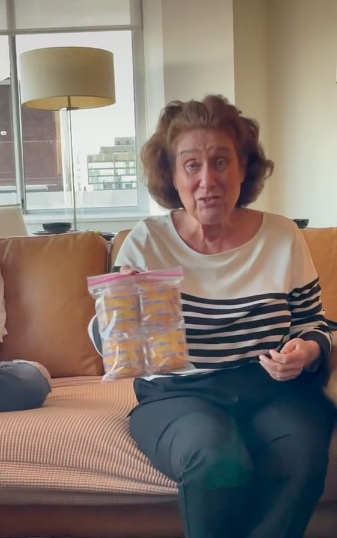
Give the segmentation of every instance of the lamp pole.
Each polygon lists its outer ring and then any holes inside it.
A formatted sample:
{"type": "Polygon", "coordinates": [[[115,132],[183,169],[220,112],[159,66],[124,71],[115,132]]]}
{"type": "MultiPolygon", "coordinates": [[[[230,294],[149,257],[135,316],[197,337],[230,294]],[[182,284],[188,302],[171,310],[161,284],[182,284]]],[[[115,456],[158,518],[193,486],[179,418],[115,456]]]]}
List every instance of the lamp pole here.
{"type": "Polygon", "coordinates": [[[74,230],[77,230],[77,216],[76,193],[75,176],[74,155],[73,138],[72,111],[77,109],[71,106],[71,98],[69,95],[67,99],[68,101],[66,110],[67,112],[67,121],[68,141],[69,163],[69,168],[71,189],[73,202],[73,212],[74,230]]]}

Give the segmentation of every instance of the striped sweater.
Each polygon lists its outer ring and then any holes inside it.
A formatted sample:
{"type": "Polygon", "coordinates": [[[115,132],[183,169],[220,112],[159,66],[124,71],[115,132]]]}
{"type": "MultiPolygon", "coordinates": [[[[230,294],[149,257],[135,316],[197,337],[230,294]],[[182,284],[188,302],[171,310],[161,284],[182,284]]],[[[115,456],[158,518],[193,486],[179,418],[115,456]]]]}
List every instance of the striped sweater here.
{"type": "Polygon", "coordinates": [[[197,368],[210,369],[234,366],[240,361],[251,360],[272,349],[278,350],[290,339],[296,337],[316,341],[322,349],[322,358],[326,357],[331,350],[332,337],[325,321],[321,303],[319,282],[307,246],[301,233],[293,222],[281,216],[264,213],[261,227],[255,236],[244,245],[221,254],[206,255],[195,252],[185,244],[176,231],[170,214],[149,218],[137,224],[125,240],[117,257],[116,264],[144,268],[151,270],[183,266],[185,276],[181,290],[188,348],[191,363],[197,368]]]}

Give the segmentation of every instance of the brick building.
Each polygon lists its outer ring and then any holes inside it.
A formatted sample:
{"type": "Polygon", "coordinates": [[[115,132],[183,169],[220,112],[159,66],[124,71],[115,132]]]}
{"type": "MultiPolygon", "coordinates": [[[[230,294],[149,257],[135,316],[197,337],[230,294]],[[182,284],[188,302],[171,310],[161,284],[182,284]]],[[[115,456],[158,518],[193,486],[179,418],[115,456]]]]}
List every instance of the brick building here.
{"type": "MultiPolygon", "coordinates": [[[[32,110],[22,107],[22,127],[24,158],[24,171],[27,191],[58,191],[63,190],[61,144],[61,138],[59,120],[59,113],[50,111],[40,111],[32,110]]],[[[10,86],[6,80],[0,86],[0,192],[15,190],[15,174],[13,133],[11,119],[10,92],[10,86]]]]}

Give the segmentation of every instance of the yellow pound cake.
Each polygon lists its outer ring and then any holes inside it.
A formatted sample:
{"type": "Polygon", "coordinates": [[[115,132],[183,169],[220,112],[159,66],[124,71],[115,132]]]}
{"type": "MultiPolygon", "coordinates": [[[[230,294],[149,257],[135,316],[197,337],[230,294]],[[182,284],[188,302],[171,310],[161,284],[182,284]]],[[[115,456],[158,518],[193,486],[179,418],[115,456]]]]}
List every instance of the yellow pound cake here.
{"type": "Polygon", "coordinates": [[[150,372],[161,373],[165,373],[185,368],[186,364],[186,343],[184,331],[181,328],[171,330],[169,329],[165,332],[153,334],[146,338],[146,348],[148,365],[150,372]]]}
{"type": "Polygon", "coordinates": [[[107,375],[107,380],[110,380],[114,378],[121,378],[138,377],[144,375],[144,365],[143,344],[141,339],[120,340],[117,338],[110,338],[103,343],[104,368],[107,375]]]}
{"type": "Polygon", "coordinates": [[[100,328],[104,331],[111,321],[115,315],[115,323],[112,329],[119,332],[126,333],[132,333],[136,329],[139,324],[139,305],[137,293],[135,291],[131,291],[124,289],[118,289],[114,290],[110,290],[105,292],[103,296],[99,299],[96,307],[98,318],[100,328]]]}
{"type": "Polygon", "coordinates": [[[139,286],[140,309],[141,319],[143,324],[152,324],[157,323],[168,324],[172,323],[176,320],[181,318],[180,293],[178,287],[173,285],[158,282],[156,283],[143,284],[139,286]]]}

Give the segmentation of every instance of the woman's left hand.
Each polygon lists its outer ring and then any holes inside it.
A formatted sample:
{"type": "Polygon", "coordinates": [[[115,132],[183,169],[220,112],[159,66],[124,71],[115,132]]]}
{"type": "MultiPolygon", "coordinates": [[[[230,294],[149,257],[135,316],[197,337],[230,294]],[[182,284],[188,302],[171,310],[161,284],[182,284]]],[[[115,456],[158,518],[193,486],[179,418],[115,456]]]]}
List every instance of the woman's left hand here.
{"type": "Polygon", "coordinates": [[[288,381],[296,378],[302,373],[303,369],[307,367],[315,361],[321,355],[321,348],[314,340],[306,341],[300,338],[294,338],[286,343],[280,352],[273,350],[270,351],[270,357],[263,355],[259,356],[260,362],[262,366],[269,374],[272,378],[278,381],[288,381]]]}

